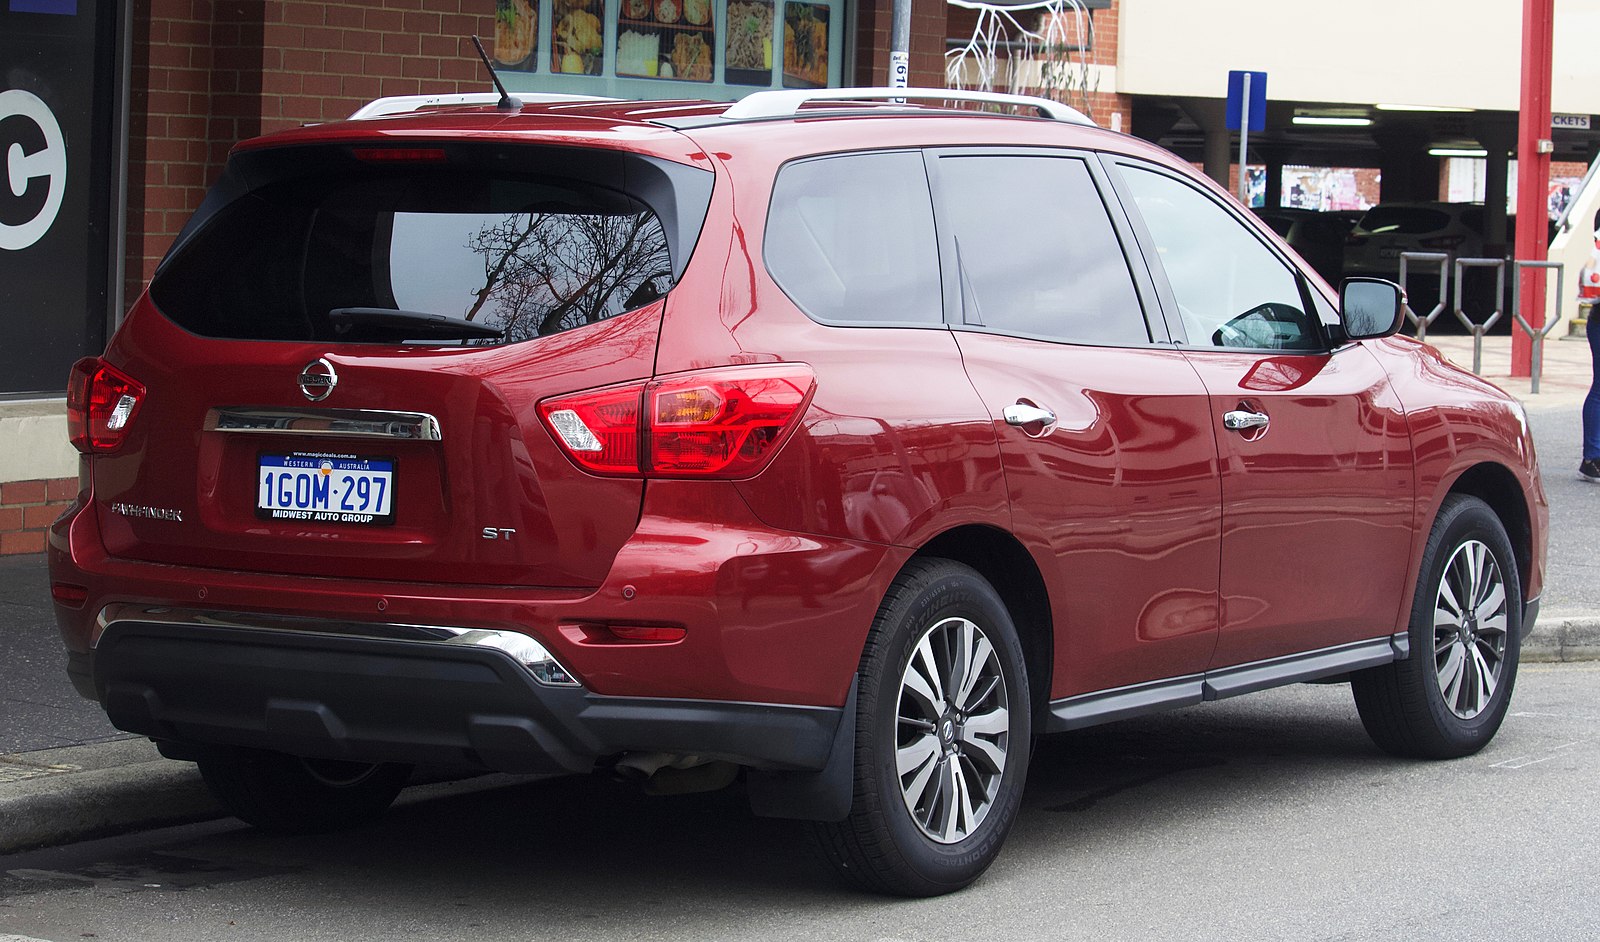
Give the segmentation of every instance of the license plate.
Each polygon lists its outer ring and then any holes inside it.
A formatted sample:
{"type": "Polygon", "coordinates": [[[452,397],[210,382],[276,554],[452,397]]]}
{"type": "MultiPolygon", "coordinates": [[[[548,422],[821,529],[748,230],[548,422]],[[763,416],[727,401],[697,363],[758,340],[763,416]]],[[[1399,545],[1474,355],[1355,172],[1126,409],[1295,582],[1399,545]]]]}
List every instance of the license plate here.
{"type": "Polygon", "coordinates": [[[285,455],[258,455],[257,516],[269,519],[362,524],[392,524],[394,519],[395,459],[344,455],[296,453],[285,455]]]}

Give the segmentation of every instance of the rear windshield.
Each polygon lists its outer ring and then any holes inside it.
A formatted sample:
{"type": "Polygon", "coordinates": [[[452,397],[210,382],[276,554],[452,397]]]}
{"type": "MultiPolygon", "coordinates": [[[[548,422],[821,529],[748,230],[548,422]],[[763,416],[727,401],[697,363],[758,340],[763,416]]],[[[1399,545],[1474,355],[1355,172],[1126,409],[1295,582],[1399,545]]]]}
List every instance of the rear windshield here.
{"type": "Polygon", "coordinates": [[[1372,208],[1362,219],[1358,227],[1369,233],[1376,234],[1384,233],[1415,234],[1430,232],[1445,228],[1449,225],[1450,218],[1447,213],[1437,210],[1419,207],[1379,207],[1372,208]]]}
{"type": "Polygon", "coordinates": [[[676,282],[667,230],[648,205],[614,188],[546,175],[500,174],[459,167],[346,167],[339,170],[284,179],[248,190],[214,211],[164,264],[151,285],[151,299],[164,314],[189,331],[210,337],[351,342],[490,344],[516,342],[580,327],[656,301],[676,282]]]}

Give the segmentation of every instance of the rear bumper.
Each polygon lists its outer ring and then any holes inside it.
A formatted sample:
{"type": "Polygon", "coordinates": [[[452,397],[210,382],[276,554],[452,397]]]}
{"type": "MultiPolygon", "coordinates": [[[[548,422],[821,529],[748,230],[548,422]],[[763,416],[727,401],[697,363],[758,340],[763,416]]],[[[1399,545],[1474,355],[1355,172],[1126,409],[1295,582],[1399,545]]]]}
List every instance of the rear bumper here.
{"type": "Polygon", "coordinates": [[[115,620],[105,628],[93,653],[74,657],[69,667],[79,688],[100,701],[116,727],[174,743],[269,749],[307,757],[462,766],[510,772],[582,772],[602,757],[627,752],[657,752],[729,761],[765,770],[820,770],[826,764],[844,709],[722,701],[602,696],[579,687],[541,684],[514,656],[493,648],[423,640],[340,634],[342,626],[372,634],[375,626],[326,623],[315,631],[239,627],[237,615],[229,625],[174,624],[167,609],[147,620],[115,620]]]}
{"type": "MultiPolygon", "coordinates": [[[[66,649],[77,656],[79,678],[89,677],[84,657],[101,643],[98,612],[124,605],[262,614],[267,628],[280,621],[362,624],[448,625],[525,635],[553,654],[590,694],[629,699],[787,704],[805,707],[843,707],[878,603],[911,550],[775,530],[756,520],[732,486],[721,482],[651,482],[639,528],[621,550],[602,584],[587,590],[530,586],[384,582],[333,577],[322,578],[166,564],[111,556],[104,549],[92,509],[66,514],[51,529],[48,550],[52,580],[87,588],[84,604],[54,606],[66,649]],[[634,643],[610,634],[611,626],[676,628],[679,640],[634,643]]],[[[91,684],[79,680],[79,691],[99,700],[91,684]]],[[[92,508],[92,494],[79,497],[92,508]]]]}

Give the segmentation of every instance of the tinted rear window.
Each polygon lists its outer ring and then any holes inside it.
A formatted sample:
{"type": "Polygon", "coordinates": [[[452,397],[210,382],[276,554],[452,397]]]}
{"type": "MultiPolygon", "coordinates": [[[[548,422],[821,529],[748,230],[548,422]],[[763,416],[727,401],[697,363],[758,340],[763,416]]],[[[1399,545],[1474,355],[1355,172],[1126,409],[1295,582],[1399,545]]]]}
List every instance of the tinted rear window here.
{"type": "Polygon", "coordinates": [[[284,179],[249,191],[220,208],[166,261],[151,286],[152,300],[167,316],[190,331],[212,337],[360,342],[428,341],[402,324],[348,323],[329,313],[354,308],[407,311],[487,326],[503,332],[500,338],[448,339],[451,343],[515,342],[587,325],[654,301],[672,287],[674,269],[663,224],[647,205],[615,189],[557,177],[497,174],[456,167],[370,167],[284,179]]]}
{"type": "Polygon", "coordinates": [[[1359,227],[1370,233],[1389,233],[1412,234],[1431,232],[1449,226],[1450,216],[1442,211],[1418,207],[1379,207],[1372,208],[1361,220],[1359,227]]]}

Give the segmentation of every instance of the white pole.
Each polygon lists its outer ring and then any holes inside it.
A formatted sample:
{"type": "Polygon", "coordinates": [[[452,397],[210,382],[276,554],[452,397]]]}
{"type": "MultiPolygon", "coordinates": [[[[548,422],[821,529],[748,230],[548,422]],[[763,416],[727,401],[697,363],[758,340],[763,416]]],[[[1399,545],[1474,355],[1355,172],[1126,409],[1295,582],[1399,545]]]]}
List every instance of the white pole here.
{"type": "Polygon", "coordinates": [[[1251,86],[1252,74],[1247,71],[1242,74],[1242,97],[1240,113],[1240,137],[1238,167],[1238,198],[1243,205],[1249,206],[1246,166],[1247,144],[1250,125],[1251,86]]]}

